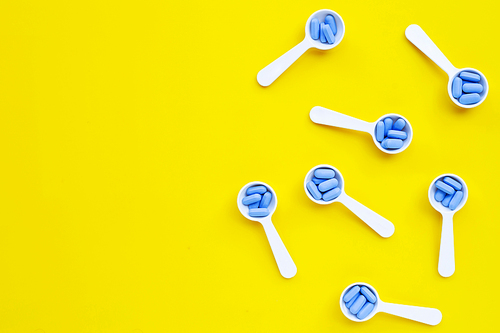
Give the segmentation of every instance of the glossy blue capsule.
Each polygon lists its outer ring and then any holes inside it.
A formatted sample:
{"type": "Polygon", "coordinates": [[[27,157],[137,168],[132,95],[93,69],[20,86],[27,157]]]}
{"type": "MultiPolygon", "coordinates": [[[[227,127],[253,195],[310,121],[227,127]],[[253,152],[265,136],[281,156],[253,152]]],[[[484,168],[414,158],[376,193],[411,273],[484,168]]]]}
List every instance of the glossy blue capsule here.
{"type": "Polygon", "coordinates": [[[316,200],[320,200],[322,197],[322,195],[317,188],[315,184],[311,181],[309,181],[306,185],[307,188],[309,192],[313,197],[316,200]]]}
{"type": "Polygon", "coordinates": [[[321,192],[326,192],[338,186],[338,180],[335,178],[333,178],[325,181],[318,185],[318,190],[321,192]]]}
{"type": "Polygon", "coordinates": [[[403,131],[391,130],[389,130],[387,136],[389,138],[399,139],[404,140],[407,138],[407,133],[403,131]]]}
{"type": "Polygon", "coordinates": [[[455,77],[452,84],[452,96],[457,99],[462,95],[462,79],[459,77],[455,77]]]}
{"type": "Polygon", "coordinates": [[[331,169],[321,168],[319,168],[314,171],[314,176],[317,178],[323,179],[327,179],[334,178],[335,176],[335,171],[331,169]]]}
{"type": "Polygon", "coordinates": [[[319,20],[316,18],[315,18],[311,20],[310,27],[310,34],[312,39],[315,40],[319,39],[319,35],[320,33],[319,29],[320,27],[319,20]]]}
{"type": "Polygon", "coordinates": [[[470,105],[478,103],[481,99],[481,97],[479,94],[475,93],[470,93],[472,94],[464,94],[459,98],[459,102],[462,104],[466,105],[470,105]]]}
{"type": "Polygon", "coordinates": [[[262,197],[261,202],[260,200],[259,208],[268,208],[268,207],[270,203],[272,198],[272,194],[270,192],[266,192],[262,197]]]}
{"type": "Polygon", "coordinates": [[[480,93],[483,91],[483,87],[481,84],[477,83],[465,83],[464,85],[463,83],[462,89],[464,93],[480,93]]]}
{"type": "Polygon", "coordinates": [[[451,200],[449,204],[449,209],[453,211],[454,210],[456,209],[462,200],[464,195],[465,194],[461,191],[457,191],[451,200]]]}
{"type": "Polygon", "coordinates": [[[477,74],[465,71],[462,72],[458,75],[464,80],[472,82],[479,82],[481,77],[477,74]]]}
{"type": "Polygon", "coordinates": [[[443,180],[443,182],[451,186],[456,190],[461,190],[462,188],[462,184],[454,179],[450,177],[445,177],[443,180]]]}
{"type": "Polygon", "coordinates": [[[406,124],[405,120],[401,118],[399,118],[393,125],[393,130],[401,131],[405,126],[406,124]]]}
{"type": "Polygon", "coordinates": [[[337,33],[337,28],[336,24],[335,19],[332,15],[327,15],[325,19],[325,24],[329,25],[334,35],[338,34],[337,33]]]}
{"type": "Polygon", "coordinates": [[[385,136],[384,126],[384,122],[383,121],[379,121],[376,126],[375,132],[376,136],[376,140],[380,142],[383,141],[383,140],[385,136]]]}

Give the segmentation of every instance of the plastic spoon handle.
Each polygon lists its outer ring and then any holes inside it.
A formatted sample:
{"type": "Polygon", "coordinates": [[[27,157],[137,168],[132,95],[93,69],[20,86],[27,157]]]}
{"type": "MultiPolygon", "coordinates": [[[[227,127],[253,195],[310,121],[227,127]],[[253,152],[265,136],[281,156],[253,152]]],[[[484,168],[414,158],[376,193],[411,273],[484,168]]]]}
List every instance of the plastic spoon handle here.
{"type": "Polygon", "coordinates": [[[261,70],[257,75],[257,79],[258,83],[262,86],[269,86],[289,67],[306,51],[312,47],[310,43],[304,39],[302,42],[297,45],[277,59],[261,70]]]}
{"type": "Polygon", "coordinates": [[[316,106],[311,109],[310,114],[310,119],[314,122],[318,124],[326,125],[366,132],[372,134],[373,124],[356,118],[351,117],[341,113],[318,106],[316,106]]]}
{"type": "Polygon", "coordinates": [[[273,224],[269,218],[261,222],[264,228],[264,229],[280,272],[283,277],[287,278],[291,278],[297,274],[297,268],[286,248],[273,224]]]}
{"type": "Polygon", "coordinates": [[[443,217],[443,221],[441,239],[438,269],[439,274],[444,277],[449,277],[454,274],[455,268],[454,243],[453,226],[453,214],[444,214],[443,217]]]}
{"type": "Polygon", "coordinates": [[[357,201],[350,197],[344,193],[338,200],[342,203],[382,237],[386,238],[392,236],[395,230],[394,225],[388,220],[371,210],[366,207],[357,201]]]}
{"type": "Polygon", "coordinates": [[[408,26],[405,32],[407,39],[412,43],[433,61],[451,77],[457,70],[440,50],[422,29],[421,27],[415,24],[411,24],[413,25],[408,26]]]}
{"type": "Polygon", "coordinates": [[[381,302],[380,300],[379,308],[379,312],[383,312],[397,316],[431,325],[436,325],[440,323],[442,319],[442,314],[440,310],[432,308],[421,307],[404,305],[381,302]]]}

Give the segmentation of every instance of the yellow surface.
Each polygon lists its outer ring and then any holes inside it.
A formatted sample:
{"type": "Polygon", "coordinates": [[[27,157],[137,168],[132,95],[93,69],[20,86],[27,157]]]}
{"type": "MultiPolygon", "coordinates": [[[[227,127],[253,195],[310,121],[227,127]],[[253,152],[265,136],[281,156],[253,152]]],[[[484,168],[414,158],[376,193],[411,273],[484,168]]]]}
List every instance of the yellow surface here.
{"type": "Polygon", "coordinates": [[[0,6],[0,143],[2,155],[0,183],[0,332],[9,332],[409,332],[493,332],[500,296],[498,285],[499,231],[498,191],[500,102],[496,83],[500,74],[498,38],[498,1],[436,1],[254,1],[247,3],[212,1],[1,1],[0,6]],[[404,38],[404,29],[411,23],[419,23],[457,67],[474,67],[485,73],[490,83],[490,95],[480,108],[460,110],[448,99],[446,75],[404,38]],[[414,141],[404,153],[392,156],[381,153],[366,134],[315,125],[308,119],[309,110],[316,104],[371,121],[386,113],[400,113],[412,121],[414,141]],[[393,222],[397,232],[388,240],[378,236],[339,203],[320,207],[306,198],[302,181],[309,168],[322,163],[332,164],[344,174],[347,193],[393,222]],[[347,32],[340,46],[330,51],[310,50],[271,86],[263,89],[256,83],[256,72],[302,40],[308,15],[321,8],[331,8],[343,16],[347,32]],[[236,207],[236,196],[241,187],[253,179],[268,182],[276,191],[279,202],[273,221],[298,267],[298,275],[289,281],[280,276],[261,226],[242,217],[236,207]],[[362,325],[347,320],[339,309],[339,295],[348,284],[361,280],[374,285],[384,301],[440,308],[444,320],[435,328],[381,313],[362,325]],[[428,204],[427,189],[433,178],[447,172],[459,174],[467,183],[470,193],[466,206],[455,216],[456,274],[449,279],[438,276],[437,267],[442,217],[428,204]]]}

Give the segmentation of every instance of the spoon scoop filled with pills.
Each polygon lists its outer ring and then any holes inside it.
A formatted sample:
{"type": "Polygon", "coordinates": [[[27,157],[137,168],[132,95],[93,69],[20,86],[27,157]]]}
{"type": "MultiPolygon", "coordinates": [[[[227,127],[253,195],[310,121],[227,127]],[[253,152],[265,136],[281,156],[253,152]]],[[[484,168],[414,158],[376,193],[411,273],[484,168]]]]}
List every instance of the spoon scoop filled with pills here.
{"type": "Polygon", "coordinates": [[[304,182],[304,188],[307,196],[314,202],[322,205],[326,205],[335,202],[340,202],[343,204],[382,237],[386,238],[392,236],[395,230],[394,226],[391,222],[369,209],[346,194],[344,188],[344,181],[340,172],[332,166],[324,164],[316,166],[309,171],[306,176],[304,182]]]}
{"type": "Polygon", "coordinates": [[[440,323],[442,319],[442,313],[438,309],[423,307],[403,305],[383,302],[380,298],[377,292],[371,285],[361,282],[349,285],[342,293],[340,299],[340,308],[344,315],[349,319],[356,322],[363,322],[369,320],[378,312],[382,312],[412,320],[430,325],[436,325],[440,323]]]}
{"type": "Polygon", "coordinates": [[[459,69],[454,67],[450,61],[446,57],[422,29],[419,25],[413,24],[406,28],[405,34],[408,40],[412,43],[433,61],[443,70],[449,75],[448,89],[449,97],[455,104],[463,108],[472,108],[481,104],[487,97],[489,87],[485,76],[478,70],[471,68],[465,68],[459,69]]]}
{"type": "Polygon", "coordinates": [[[371,135],[376,146],[382,151],[389,154],[394,154],[402,152],[410,145],[413,135],[412,127],[405,117],[395,114],[387,114],[381,117],[376,121],[372,123],[362,120],[331,110],[318,106],[314,106],[310,112],[310,118],[314,123],[366,132],[371,135]]]}
{"type": "Polygon", "coordinates": [[[257,74],[257,81],[262,86],[269,86],[289,67],[304,53],[311,48],[316,48],[322,50],[328,50],[337,46],[343,39],[345,31],[344,23],[341,17],[334,11],[327,9],[322,9],[312,14],[306,22],[305,31],[305,36],[304,40],[287,52],[264,68],[257,74]]]}
{"type": "Polygon", "coordinates": [[[262,182],[250,182],[243,187],[238,194],[237,201],[237,205],[242,215],[251,221],[255,221],[261,223],[264,229],[280,272],[283,277],[287,278],[291,278],[295,276],[297,272],[297,268],[280,237],[271,220],[272,215],[276,209],[277,205],[277,197],[273,189],[268,185],[262,182]]]}
{"type": "Polygon", "coordinates": [[[439,274],[444,277],[450,277],[455,271],[454,239],[453,226],[453,215],[465,205],[468,195],[468,189],[463,179],[453,174],[443,174],[433,180],[429,188],[428,195],[432,207],[442,214],[443,218],[438,268],[439,274]]]}

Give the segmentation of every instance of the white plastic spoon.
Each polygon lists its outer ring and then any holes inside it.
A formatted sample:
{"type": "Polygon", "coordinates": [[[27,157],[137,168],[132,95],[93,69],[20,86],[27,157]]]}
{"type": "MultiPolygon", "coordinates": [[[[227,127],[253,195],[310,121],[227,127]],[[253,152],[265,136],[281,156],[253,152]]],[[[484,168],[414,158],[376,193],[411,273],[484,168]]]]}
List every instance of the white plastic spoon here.
{"type": "Polygon", "coordinates": [[[304,181],[304,188],[307,196],[314,202],[323,205],[327,205],[335,202],[339,202],[343,204],[382,237],[386,238],[392,236],[395,230],[394,225],[389,221],[360,203],[346,194],[344,188],[344,183],[342,175],[337,169],[330,165],[322,164],[323,165],[318,165],[311,169],[307,174],[304,181]],[[333,169],[335,172],[335,177],[338,181],[338,187],[340,188],[341,192],[339,196],[333,200],[329,201],[317,200],[310,194],[307,188],[307,183],[313,179],[314,171],[319,168],[333,169]]]}
{"type": "Polygon", "coordinates": [[[306,36],[303,41],[274,61],[260,71],[257,75],[257,81],[262,86],[269,86],[289,67],[304,53],[309,49],[313,47],[322,50],[328,50],[334,48],[342,41],[345,31],[345,25],[340,15],[333,11],[328,9],[322,9],[312,14],[306,22],[305,31],[306,36]],[[337,29],[337,33],[335,36],[335,41],[333,44],[321,43],[319,39],[317,40],[312,39],[310,32],[310,23],[313,18],[317,18],[320,22],[324,22],[327,15],[332,15],[335,19],[337,29]]]}
{"type": "Polygon", "coordinates": [[[405,31],[405,34],[408,40],[412,43],[448,74],[449,78],[448,87],[448,93],[451,100],[457,105],[463,108],[472,108],[481,104],[485,99],[488,93],[488,83],[485,76],[478,70],[471,68],[465,68],[459,69],[454,67],[450,61],[446,57],[422,29],[421,27],[415,24],[411,24],[405,31]],[[472,72],[480,75],[481,79],[479,83],[483,86],[483,91],[479,94],[481,98],[478,103],[467,105],[461,103],[453,97],[452,90],[452,85],[454,78],[458,76],[463,71],[472,72]]]}
{"type": "Polygon", "coordinates": [[[355,322],[363,322],[369,320],[377,313],[382,312],[401,317],[430,325],[436,325],[440,323],[442,319],[442,314],[440,310],[432,308],[404,305],[383,302],[380,298],[377,292],[371,285],[361,282],[360,282],[349,285],[342,293],[340,299],[340,304],[341,310],[346,317],[355,322]],[[355,285],[363,285],[370,289],[375,295],[377,300],[371,313],[363,319],[359,319],[350,312],[343,300],[344,295],[355,285]]]}
{"type": "Polygon", "coordinates": [[[283,277],[287,278],[291,278],[295,276],[297,272],[297,268],[286,248],[272,222],[271,217],[275,211],[277,206],[277,196],[273,189],[266,183],[254,181],[256,182],[251,182],[245,185],[240,191],[237,198],[237,205],[242,215],[252,221],[260,222],[264,228],[267,237],[280,272],[283,277]],[[268,216],[259,218],[251,217],[248,212],[249,211],[248,206],[243,205],[242,201],[246,194],[248,188],[257,185],[264,185],[272,194],[272,198],[268,208],[270,212],[268,216]]]}
{"type": "Polygon", "coordinates": [[[381,117],[372,123],[361,120],[341,113],[318,106],[314,106],[310,112],[310,118],[314,123],[360,131],[369,133],[372,137],[375,144],[380,150],[388,154],[394,154],[402,152],[410,145],[413,135],[413,131],[411,126],[407,119],[400,115],[396,114],[387,114],[381,117]],[[388,117],[392,118],[393,122],[400,118],[405,119],[406,124],[402,131],[407,132],[407,138],[403,142],[403,146],[398,149],[386,149],[382,147],[380,142],[377,141],[375,131],[377,123],[382,120],[388,117]]]}
{"type": "Polygon", "coordinates": [[[455,270],[454,240],[453,227],[453,215],[465,205],[468,197],[468,189],[463,179],[453,174],[443,174],[433,180],[429,188],[428,194],[429,200],[433,208],[442,214],[443,218],[441,240],[439,257],[438,270],[439,274],[444,277],[449,277],[454,274],[455,270]],[[455,179],[461,182],[462,186],[462,190],[464,194],[462,200],[455,210],[452,210],[444,206],[439,202],[435,200],[435,193],[437,189],[435,183],[439,180],[441,180],[447,176],[455,179]]]}

